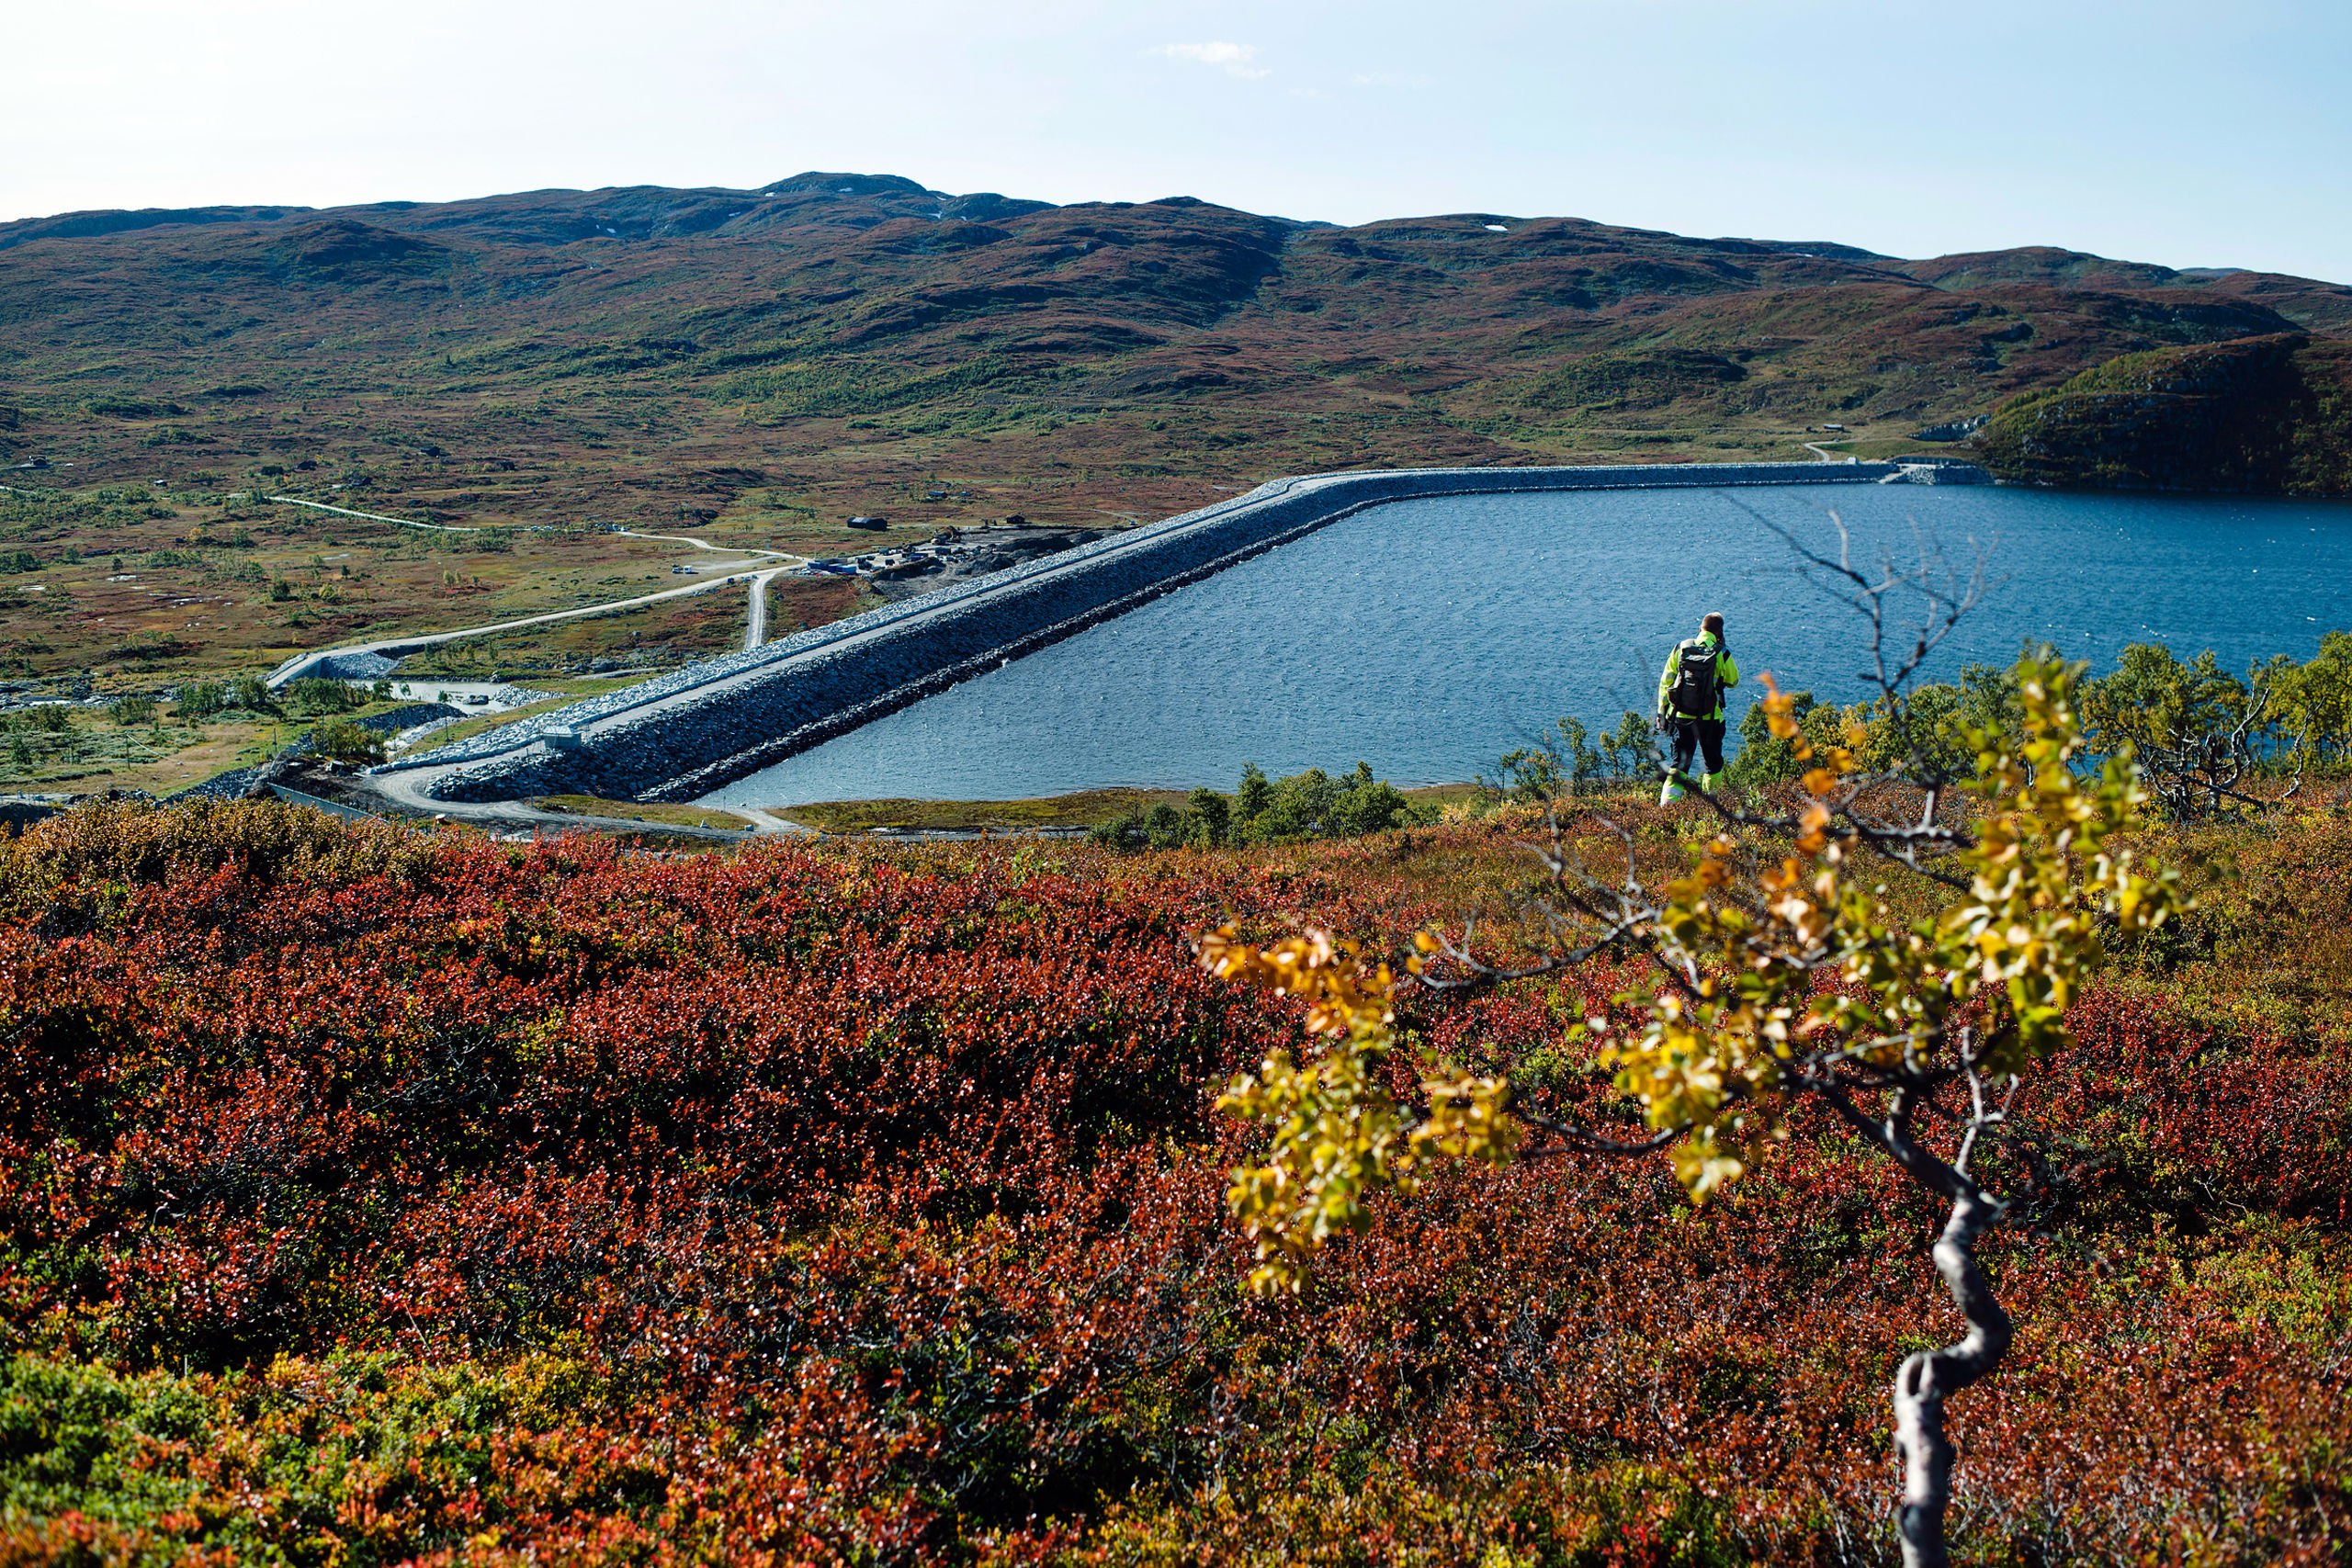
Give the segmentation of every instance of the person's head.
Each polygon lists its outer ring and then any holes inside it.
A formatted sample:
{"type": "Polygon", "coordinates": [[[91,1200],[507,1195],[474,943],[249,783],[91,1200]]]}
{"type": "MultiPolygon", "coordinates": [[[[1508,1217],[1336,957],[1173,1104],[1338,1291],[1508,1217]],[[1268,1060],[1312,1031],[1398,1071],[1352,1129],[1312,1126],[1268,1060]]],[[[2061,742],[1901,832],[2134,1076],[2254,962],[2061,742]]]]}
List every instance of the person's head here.
{"type": "Polygon", "coordinates": [[[1724,633],[1724,620],[1721,613],[1711,612],[1703,616],[1702,624],[1702,632],[1713,635],[1720,638],[1724,633]]]}

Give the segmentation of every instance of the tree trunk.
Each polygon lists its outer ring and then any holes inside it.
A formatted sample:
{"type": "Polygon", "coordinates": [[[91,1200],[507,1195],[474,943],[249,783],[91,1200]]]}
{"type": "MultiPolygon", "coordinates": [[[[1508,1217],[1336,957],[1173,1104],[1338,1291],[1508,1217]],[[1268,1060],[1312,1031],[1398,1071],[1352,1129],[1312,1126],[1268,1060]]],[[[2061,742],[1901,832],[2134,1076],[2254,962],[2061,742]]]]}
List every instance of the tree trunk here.
{"type": "Polygon", "coordinates": [[[1976,1264],[1973,1250],[1978,1237],[1998,1214],[1998,1205],[1969,1185],[1955,1199],[1946,1227],[1932,1250],[1933,1258],[1969,1328],[1962,1340],[1935,1351],[1916,1353],[1905,1359],[1894,1384],[1894,1408],[1897,1445],[1905,1462],[1905,1487],[1897,1521],[1905,1568],[1944,1568],[1948,1561],[1943,1530],[1954,1452],[1943,1428],[1943,1404],[1947,1396],[1988,1374],[1999,1362],[2012,1340],[2012,1325],[1976,1264]]]}

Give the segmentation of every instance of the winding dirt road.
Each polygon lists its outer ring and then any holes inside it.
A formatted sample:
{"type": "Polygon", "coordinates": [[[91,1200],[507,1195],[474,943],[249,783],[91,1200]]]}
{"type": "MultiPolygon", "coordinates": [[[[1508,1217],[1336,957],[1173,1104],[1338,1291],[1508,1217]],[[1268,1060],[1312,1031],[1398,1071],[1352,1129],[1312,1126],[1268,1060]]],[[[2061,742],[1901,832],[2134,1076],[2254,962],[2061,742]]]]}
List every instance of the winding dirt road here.
{"type": "Polygon", "coordinates": [[[772,550],[719,547],[696,537],[685,536],[657,536],[623,528],[617,531],[625,537],[685,543],[706,551],[771,558],[786,564],[753,576],[751,584],[751,598],[744,649],[749,650],[762,646],[767,638],[767,588],[775,577],[807,564],[807,558],[772,550]]]}
{"type": "Polygon", "coordinates": [[[485,530],[471,526],[434,524],[341,507],[297,497],[275,495],[265,498],[272,502],[301,506],[348,516],[386,522],[403,526],[432,531],[453,532],[480,532],[485,530]]]}
{"type": "MultiPolygon", "coordinates": [[[[406,634],[302,652],[283,663],[266,679],[274,690],[322,660],[332,656],[363,654],[398,657],[452,641],[571,619],[628,610],[744,582],[749,583],[750,607],[744,649],[756,649],[766,640],[768,587],[774,578],[807,565],[806,558],[765,549],[729,549],[692,536],[650,535],[620,528],[623,536],[651,541],[684,543],[704,551],[743,558],[712,570],[730,571],[726,577],[632,597],[446,631],[406,634]],[[781,563],[742,574],[732,569],[752,566],[756,557],[781,563]]],[[[415,528],[451,532],[480,532],[479,528],[431,524],[344,508],[292,497],[272,496],[271,501],[415,528]]]]}

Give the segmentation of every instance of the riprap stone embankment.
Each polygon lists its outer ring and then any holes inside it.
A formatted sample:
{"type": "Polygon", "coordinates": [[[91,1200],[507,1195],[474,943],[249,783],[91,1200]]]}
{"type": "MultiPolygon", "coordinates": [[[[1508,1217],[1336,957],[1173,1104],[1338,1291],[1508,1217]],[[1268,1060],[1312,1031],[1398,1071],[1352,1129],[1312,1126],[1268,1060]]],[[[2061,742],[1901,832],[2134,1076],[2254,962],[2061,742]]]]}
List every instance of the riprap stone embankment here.
{"type": "Polygon", "coordinates": [[[1461,494],[1879,481],[1902,471],[1891,465],[1805,463],[1407,470],[1314,476],[1272,482],[1246,495],[991,576],[678,671],[373,771],[391,791],[429,800],[483,801],[571,793],[659,801],[693,799],[913,702],[1289,540],[1373,506],[1407,499],[1461,494]]]}

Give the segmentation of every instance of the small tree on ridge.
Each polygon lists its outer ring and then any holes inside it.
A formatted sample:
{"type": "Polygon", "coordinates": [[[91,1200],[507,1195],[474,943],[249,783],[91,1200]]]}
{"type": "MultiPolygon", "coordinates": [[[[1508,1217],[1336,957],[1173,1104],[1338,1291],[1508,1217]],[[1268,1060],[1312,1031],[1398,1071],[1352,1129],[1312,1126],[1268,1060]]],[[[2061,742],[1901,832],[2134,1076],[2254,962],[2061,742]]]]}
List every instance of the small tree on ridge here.
{"type": "Polygon", "coordinates": [[[1691,1202],[1702,1203],[1751,1169],[1806,1099],[1823,1105],[1949,1210],[1931,1258],[1968,1327],[1961,1340],[1903,1359],[1891,1401],[1905,1483],[1895,1524],[1907,1566],[1940,1568],[1954,1451],[1942,1426],[1945,1399],[1995,1370],[2011,1342],[2011,1323],[1975,1260],[1975,1245],[2006,1205],[1976,1164],[2026,1074],[2069,1044],[2064,1015],[2086,976],[2103,961],[2102,931],[2152,929],[2183,906],[2175,872],[2140,868],[2118,840],[2142,822],[2149,796],[2128,747],[2090,771],[2077,705],[2085,667],[2029,658],[2016,668],[2017,723],[1962,729],[1970,776],[1949,777],[1951,733],[1935,737],[1904,700],[1910,677],[1973,598],[1932,592],[1926,572],[1877,574],[1808,558],[1839,574],[1871,620],[1876,676],[1903,760],[1889,773],[1867,774],[1849,750],[1808,739],[1789,695],[1773,689],[1763,705],[1770,736],[1793,747],[1805,801],[1794,813],[1749,813],[1702,796],[1720,829],[1663,888],[1643,884],[1629,835],[1621,875],[1595,876],[1573,854],[1555,813],[1535,911],[1545,931],[1544,952],[1515,967],[1481,959],[1467,933],[1417,932],[1408,977],[1317,931],[1260,950],[1226,927],[1198,943],[1204,965],[1307,1002],[1306,1029],[1324,1047],[1304,1063],[1281,1051],[1229,1087],[1218,1105],[1270,1134],[1263,1163],[1236,1170],[1227,1201],[1258,1249],[1251,1288],[1272,1295],[1301,1289],[1316,1251],[1332,1234],[1362,1225],[1375,1189],[1410,1190],[1435,1161],[1501,1163],[1531,1152],[1668,1156],[1691,1202]],[[1643,1118],[1640,1129],[1582,1125],[1549,1112],[1504,1076],[1480,1077],[1423,1052],[1419,1103],[1401,1105],[1384,1089],[1378,1064],[1396,1047],[1392,999],[1402,984],[1454,989],[1569,971],[1605,953],[1638,957],[1649,980],[1618,997],[1616,1015],[1572,1028],[1643,1118]],[[1890,910],[1871,861],[1899,863],[1945,890],[1934,916],[1907,923],[1890,910]],[[1932,619],[1899,661],[1886,660],[1883,606],[1902,589],[1928,592],[1932,619]]]}

